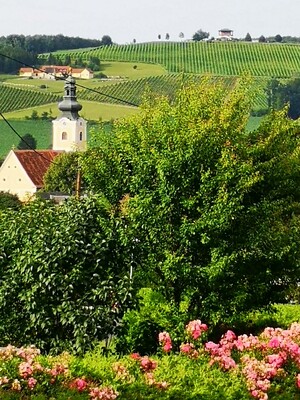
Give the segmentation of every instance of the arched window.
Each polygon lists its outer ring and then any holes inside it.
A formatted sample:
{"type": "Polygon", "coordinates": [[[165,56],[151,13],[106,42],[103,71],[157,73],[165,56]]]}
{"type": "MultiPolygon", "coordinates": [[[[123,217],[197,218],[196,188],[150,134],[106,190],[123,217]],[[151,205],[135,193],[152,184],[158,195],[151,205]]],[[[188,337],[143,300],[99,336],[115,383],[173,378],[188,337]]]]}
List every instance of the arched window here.
{"type": "Polygon", "coordinates": [[[67,140],[67,132],[63,131],[65,132],[62,132],[62,140],[67,140]]]}
{"type": "Polygon", "coordinates": [[[81,131],[79,135],[79,140],[82,141],[83,135],[83,134],[81,131]]]}

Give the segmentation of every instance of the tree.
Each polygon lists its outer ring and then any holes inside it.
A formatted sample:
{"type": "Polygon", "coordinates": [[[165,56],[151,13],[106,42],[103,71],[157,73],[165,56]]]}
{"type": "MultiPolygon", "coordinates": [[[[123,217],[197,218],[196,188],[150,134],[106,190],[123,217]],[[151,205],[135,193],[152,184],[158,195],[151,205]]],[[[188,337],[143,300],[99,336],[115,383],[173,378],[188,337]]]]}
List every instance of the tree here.
{"type": "Polygon", "coordinates": [[[281,35],[279,34],[277,34],[274,39],[275,39],[275,41],[279,43],[282,42],[283,39],[281,35]]]}
{"type": "Polygon", "coordinates": [[[261,35],[258,40],[260,43],[265,43],[266,41],[266,39],[264,35],[261,35]]]}
{"type": "Polygon", "coordinates": [[[184,33],[182,32],[179,33],[179,38],[183,40],[184,38],[184,33]]]}
{"type": "Polygon", "coordinates": [[[12,194],[7,192],[1,192],[0,190],[0,210],[11,209],[16,210],[20,208],[22,204],[17,195],[12,194]]]}
{"type": "Polygon", "coordinates": [[[158,37],[159,40],[161,40],[161,34],[159,34],[158,37]]]}
{"type": "Polygon", "coordinates": [[[286,83],[281,83],[275,79],[271,80],[267,88],[268,99],[269,107],[277,110],[282,108],[288,104],[288,116],[292,119],[298,119],[300,116],[300,78],[297,77],[293,79],[286,83]]]}
{"type": "Polygon", "coordinates": [[[17,146],[17,149],[21,150],[28,149],[36,149],[37,143],[36,139],[30,134],[28,133],[24,135],[23,134],[22,138],[17,146]]]}
{"type": "Polygon", "coordinates": [[[244,40],[248,42],[252,42],[252,38],[249,32],[246,34],[246,35],[244,40]]]}
{"type": "Polygon", "coordinates": [[[206,79],[198,86],[182,87],[173,103],[165,98],[156,99],[146,98],[139,114],[118,124],[110,138],[82,155],[83,170],[91,190],[101,193],[116,207],[120,207],[127,226],[126,237],[129,243],[136,243],[132,250],[136,284],[154,287],[179,309],[183,300],[187,311],[187,318],[201,318],[213,324],[220,323],[247,310],[260,308],[276,301],[284,301],[286,288],[299,280],[299,232],[300,187],[298,167],[300,161],[298,125],[286,118],[285,111],[274,113],[255,132],[247,133],[246,127],[251,107],[251,86],[241,80],[229,94],[226,87],[206,79]]]}
{"type": "Polygon", "coordinates": [[[204,39],[209,37],[209,33],[204,31],[201,29],[200,29],[193,35],[192,39],[195,41],[200,41],[204,39]]]}
{"type": "Polygon", "coordinates": [[[101,45],[105,46],[109,46],[113,44],[111,37],[107,35],[104,35],[101,40],[101,45]]]}
{"type": "Polygon", "coordinates": [[[130,254],[123,248],[120,232],[120,222],[107,202],[98,196],[78,200],[70,199],[58,207],[48,202],[35,201],[21,207],[19,211],[9,211],[1,212],[0,224],[1,234],[0,257],[1,278],[0,283],[0,321],[1,343],[11,343],[17,346],[33,343],[45,352],[59,352],[63,351],[82,352],[92,347],[95,343],[115,333],[121,317],[131,302],[131,284],[129,278],[130,254]]]}
{"type": "Polygon", "coordinates": [[[171,39],[170,38],[170,37],[169,33],[166,33],[165,38],[167,40],[171,39]]]}
{"type": "Polygon", "coordinates": [[[77,176],[79,168],[79,153],[75,152],[71,152],[67,153],[64,153],[55,158],[55,162],[51,164],[49,168],[44,176],[44,191],[51,192],[62,192],[70,195],[74,193],[76,188],[76,184],[77,176]]]}

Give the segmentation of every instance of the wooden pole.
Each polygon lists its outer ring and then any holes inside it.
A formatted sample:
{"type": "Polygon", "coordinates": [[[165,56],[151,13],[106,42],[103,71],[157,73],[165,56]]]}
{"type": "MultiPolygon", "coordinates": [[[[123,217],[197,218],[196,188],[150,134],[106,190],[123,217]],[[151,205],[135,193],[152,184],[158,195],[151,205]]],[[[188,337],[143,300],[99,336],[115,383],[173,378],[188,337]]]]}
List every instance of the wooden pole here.
{"type": "Polygon", "coordinates": [[[79,167],[77,171],[76,189],[76,198],[78,199],[80,198],[81,182],[81,172],[79,167]]]}

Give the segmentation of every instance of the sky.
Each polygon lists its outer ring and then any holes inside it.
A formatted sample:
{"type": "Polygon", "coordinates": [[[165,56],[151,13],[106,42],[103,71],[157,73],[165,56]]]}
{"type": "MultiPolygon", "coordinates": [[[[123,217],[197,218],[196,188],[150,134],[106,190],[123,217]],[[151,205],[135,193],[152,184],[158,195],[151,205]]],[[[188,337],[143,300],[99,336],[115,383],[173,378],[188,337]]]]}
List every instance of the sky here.
{"type": "Polygon", "coordinates": [[[138,42],[157,41],[159,33],[163,40],[167,32],[170,36],[170,40],[178,41],[180,32],[184,34],[184,39],[190,39],[197,30],[201,29],[216,37],[219,29],[227,28],[232,30],[235,38],[244,38],[249,31],[252,38],[257,38],[262,35],[266,36],[287,35],[300,37],[300,0],[133,0],[63,0],[59,1],[19,0],[8,0],[1,5],[0,20],[0,36],[7,36],[11,34],[36,35],[34,34],[55,35],[59,34],[92,39],[100,39],[105,35],[109,35],[116,44],[131,43],[134,39],[138,42]]]}

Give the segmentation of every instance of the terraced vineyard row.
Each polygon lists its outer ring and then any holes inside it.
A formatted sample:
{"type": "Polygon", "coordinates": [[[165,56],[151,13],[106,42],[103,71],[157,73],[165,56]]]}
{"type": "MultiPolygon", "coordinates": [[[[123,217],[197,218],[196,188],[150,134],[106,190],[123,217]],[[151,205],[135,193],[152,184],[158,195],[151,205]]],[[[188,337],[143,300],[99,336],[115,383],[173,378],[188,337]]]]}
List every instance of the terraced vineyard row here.
{"type": "MultiPolygon", "coordinates": [[[[162,64],[170,73],[177,73],[181,72],[198,74],[209,73],[216,75],[226,75],[237,76],[246,72],[254,76],[288,78],[300,71],[300,45],[274,44],[265,43],[227,42],[223,43],[219,42],[206,43],[200,42],[155,42],[148,43],[106,46],[98,48],[68,53],[73,60],[77,58],[88,59],[91,57],[96,57],[103,61],[123,61],[153,63],[162,64]]],[[[64,58],[68,52],[58,52],[56,55],[64,58]]]]}
{"type": "Polygon", "coordinates": [[[16,110],[28,108],[41,105],[55,102],[59,101],[61,96],[49,92],[45,93],[34,90],[23,89],[5,85],[6,84],[0,84],[0,112],[4,113],[16,110]]]}
{"type": "MultiPolygon", "coordinates": [[[[99,93],[92,92],[88,90],[82,90],[77,92],[79,99],[100,102],[119,104],[140,105],[144,94],[147,89],[156,94],[167,96],[172,99],[182,83],[195,83],[201,79],[201,75],[183,74],[168,74],[165,75],[149,77],[125,82],[117,83],[103,87],[95,88],[99,93]]],[[[266,79],[256,79],[254,82],[254,87],[258,90],[258,95],[253,108],[261,109],[267,108],[266,96],[263,89],[267,81],[266,79]]],[[[237,77],[212,77],[213,80],[222,80],[228,88],[233,85],[237,77]]]]}

